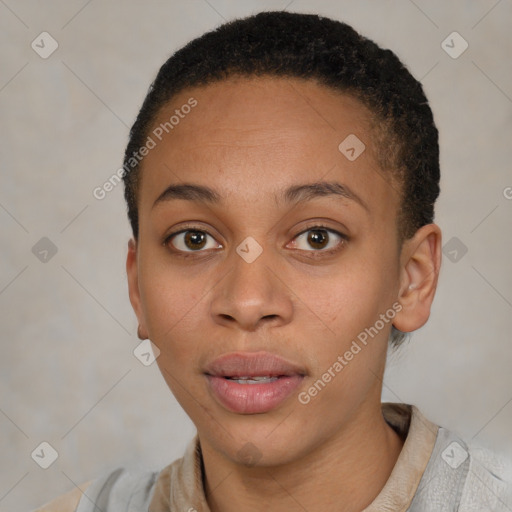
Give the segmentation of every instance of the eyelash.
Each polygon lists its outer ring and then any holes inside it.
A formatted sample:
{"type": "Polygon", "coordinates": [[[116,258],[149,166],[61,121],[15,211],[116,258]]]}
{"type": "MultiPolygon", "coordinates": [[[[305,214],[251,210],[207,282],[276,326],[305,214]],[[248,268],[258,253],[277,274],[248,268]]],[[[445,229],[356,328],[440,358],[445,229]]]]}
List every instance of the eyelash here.
{"type": "MultiPolygon", "coordinates": [[[[333,234],[340,237],[340,241],[334,248],[327,250],[320,249],[316,250],[307,250],[295,249],[299,251],[311,253],[310,258],[320,257],[334,254],[341,250],[349,240],[348,236],[340,232],[321,224],[315,224],[308,227],[295,235],[292,240],[296,239],[300,236],[309,232],[317,230],[322,231],[326,231],[330,234],[333,234]]],[[[164,239],[162,245],[169,247],[171,240],[178,235],[189,232],[196,232],[203,233],[215,239],[215,237],[205,229],[192,225],[181,229],[178,231],[168,234],[164,239]]],[[[185,251],[175,248],[170,249],[174,254],[185,258],[206,252],[202,250],[192,251],[185,251]]]]}
{"type": "MultiPolygon", "coordinates": [[[[339,242],[338,242],[334,248],[328,249],[306,250],[305,252],[309,253],[309,257],[312,258],[333,255],[337,253],[344,248],[349,239],[348,235],[347,235],[322,224],[315,223],[309,226],[307,226],[301,231],[294,236],[292,240],[296,240],[300,236],[309,232],[317,230],[320,231],[326,231],[330,236],[334,234],[340,238],[339,242]]],[[[299,251],[304,251],[299,249],[295,249],[299,251]]]]}

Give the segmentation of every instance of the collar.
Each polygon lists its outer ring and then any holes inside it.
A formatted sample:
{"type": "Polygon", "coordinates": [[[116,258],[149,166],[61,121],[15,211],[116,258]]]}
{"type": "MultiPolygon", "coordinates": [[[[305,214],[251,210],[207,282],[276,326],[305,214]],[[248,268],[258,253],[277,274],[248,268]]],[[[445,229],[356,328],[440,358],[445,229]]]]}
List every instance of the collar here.
{"type": "MultiPolygon", "coordinates": [[[[382,412],[386,421],[405,441],[396,463],[384,487],[375,499],[363,512],[403,512],[407,510],[414,496],[429,460],[435,443],[439,427],[426,419],[415,406],[406,404],[382,403],[382,412]]],[[[211,512],[204,495],[202,458],[199,440],[197,434],[187,447],[184,456],[168,466],[160,473],[149,510],[153,512],[167,512],[171,510],[184,510],[198,512],[211,512]]]]}

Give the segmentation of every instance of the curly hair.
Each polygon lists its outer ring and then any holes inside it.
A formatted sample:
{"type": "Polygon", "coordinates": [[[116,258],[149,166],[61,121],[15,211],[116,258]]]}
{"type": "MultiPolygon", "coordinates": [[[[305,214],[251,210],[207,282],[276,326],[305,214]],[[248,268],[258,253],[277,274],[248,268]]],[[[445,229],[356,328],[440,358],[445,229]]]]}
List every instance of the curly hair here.
{"type": "MultiPolygon", "coordinates": [[[[177,51],[162,65],[149,90],[130,133],[124,157],[123,178],[129,219],[134,237],[138,237],[138,212],[137,201],[141,162],[133,157],[144,144],[160,110],[178,93],[188,88],[224,80],[234,76],[267,76],[309,79],[357,98],[372,112],[375,137],[378,147],[377,156],[378,164],[400,188],[400,205],[397,217],[397,229],[400,242],[411,237],[421,226],[433,222],[435,202],[439,194],[439,182],[440,178],[438,132],[423,88],[391,50],[382,48],[344,23],[317,15],[273,11],[260,13],[241,19],[233,20],[193,40],[177,51]]],[[[393,343],[396,347],[405,336],[393,327],[393,343]]]]}

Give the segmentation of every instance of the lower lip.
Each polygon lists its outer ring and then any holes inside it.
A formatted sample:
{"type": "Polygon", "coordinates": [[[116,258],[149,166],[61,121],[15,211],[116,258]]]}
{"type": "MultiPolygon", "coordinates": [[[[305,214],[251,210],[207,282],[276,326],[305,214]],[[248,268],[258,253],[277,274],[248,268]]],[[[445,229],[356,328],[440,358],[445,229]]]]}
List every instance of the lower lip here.
{"type": "Polygon", "coordinates": [[[282,403],[295,391],[302,381],[303,377],[299,375],[287,376],[283,376],[272,382],[253,384],[240,384],[236,381],[220,377],[207,375],[207,380],[214,395],[221,405],[233,412],[243,414],[254,414],[267,412],[277,407],[282,403]]]}

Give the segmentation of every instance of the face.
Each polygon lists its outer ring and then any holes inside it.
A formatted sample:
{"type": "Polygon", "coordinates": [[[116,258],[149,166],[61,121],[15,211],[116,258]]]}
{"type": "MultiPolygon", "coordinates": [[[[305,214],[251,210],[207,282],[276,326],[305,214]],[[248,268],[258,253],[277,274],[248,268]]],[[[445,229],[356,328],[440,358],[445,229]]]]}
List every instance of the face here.
{"type": "Polygon", "coordinates": [[[141,327],[160,351],[157,362],[169,387],[196,426],[203,446],[235,462],[251,458],[259,464],[288,463],[354,430],[380,409],[381,379],[399,286],[400,257],[396,221],[400,194],[377,164],[369,111],[355,99],[311,81],[275,78],[238,78],[184,91],[161,111],[154,128],[169,120],[178,108],[180,120],[163,134],[144,159],[139,196],[139,238],[129,251],[127,264],[131,300],[141,327]],[[182,108],[192,97],[198,102],[192,109],[182,108]]]}

